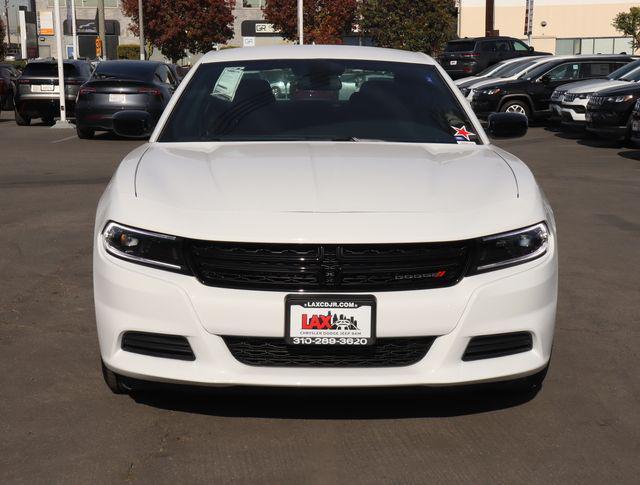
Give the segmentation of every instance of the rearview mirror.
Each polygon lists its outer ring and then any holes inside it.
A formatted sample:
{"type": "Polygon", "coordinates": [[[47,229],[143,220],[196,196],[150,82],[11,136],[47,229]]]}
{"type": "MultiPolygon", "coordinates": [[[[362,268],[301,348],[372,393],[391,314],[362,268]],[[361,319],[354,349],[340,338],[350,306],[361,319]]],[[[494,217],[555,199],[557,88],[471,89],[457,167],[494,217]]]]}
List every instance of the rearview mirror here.
{"type": "Polygon", "coordinates": [[[154,124],[150,114],[146,111],[134,110],[124,110],[116,113],[113,117],[113,129],[116,135],[129,138],[145,138],[149,136],[153,130],[154,124]]]}
{"type": "Polygon", "coordinates": [[[528,117],[519,113],[506,113],[494,113],[489,115],[488,120],[488,127],[487,131],[490,136],[494,138],[515,138],[524,136],[527,132],[528,128],[528,117]]]}

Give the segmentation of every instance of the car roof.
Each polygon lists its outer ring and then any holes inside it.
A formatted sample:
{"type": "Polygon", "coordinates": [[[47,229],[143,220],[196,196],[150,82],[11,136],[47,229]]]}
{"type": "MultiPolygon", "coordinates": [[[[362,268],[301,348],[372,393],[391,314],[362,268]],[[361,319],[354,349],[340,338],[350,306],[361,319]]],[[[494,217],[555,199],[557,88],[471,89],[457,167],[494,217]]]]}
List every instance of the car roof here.
{"type": "Polygon", "coordinates": [[[507,36],[492,36],[490,37],[487,36],[483,37],[467,37],[456,39],[450,40],[449,42],[455,42],[476,41],[490,40],[511,39],[520,40],[513,37],[507,36]]]}
{"type": "Polygon", "coordinates": [[[279,45],[271,46],[225,49],[218,51],[212,51],[204,55],[200,63],[224,62],[242,60],[296,59],[351,59],[396,62],[427,64],[435,64],[434,60],[425,54],[416,52],[384,48],[356,46],[332,45],[279,45]]]}
{"type": "Polygon", "coordinates": [[[153,66],[156,67],[159,65],[164,64],[163,62],[146,60],[133,60],[122,59],[118,60],[112,60],[100,61],[99,66],[108,65],[138,67],[149,67],[153,66]]]}

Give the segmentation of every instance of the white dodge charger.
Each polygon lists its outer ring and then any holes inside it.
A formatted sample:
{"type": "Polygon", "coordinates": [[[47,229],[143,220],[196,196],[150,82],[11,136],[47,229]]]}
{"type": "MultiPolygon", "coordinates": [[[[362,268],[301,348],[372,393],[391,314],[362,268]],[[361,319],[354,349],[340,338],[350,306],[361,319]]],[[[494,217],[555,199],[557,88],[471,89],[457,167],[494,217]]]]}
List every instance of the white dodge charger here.
{"type": "MultiPolygon", "coordinates": [[[[336,46],[289,46],[225,50],[205,55],[184,80],[155,128],[144,111],[123,111],[114,117],[114,131],[125,136],[150,136],[149,142],[132,151],[121,163],[98,204],[94,237],[94,285],[97,326],[105,380],[113,392],[127,392],[143,380],[201,385],[344,386],[450,385],[512,380],[539,389],[551,354],[557,299],[557,240],[552,210],[525,163],[492,144],[468,104],[440,67],[425,54],[374,48],[336,46]]],[[[522,136],[528,128],[523,115],[504,113],[490,117],[488,133],[496,137],[522,136]]]]}

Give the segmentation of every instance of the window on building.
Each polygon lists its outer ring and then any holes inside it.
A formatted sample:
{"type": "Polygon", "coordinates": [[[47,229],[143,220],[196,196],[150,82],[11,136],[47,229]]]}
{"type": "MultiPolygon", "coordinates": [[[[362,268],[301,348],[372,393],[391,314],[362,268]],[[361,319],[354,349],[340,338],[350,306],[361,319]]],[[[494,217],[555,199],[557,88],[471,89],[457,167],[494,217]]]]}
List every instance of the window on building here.
{"type": "Polygon", "coordinates": [[[597,54],[619,54],[623,53],[630,54],[634,51],[631,48],[631,38],[620,38],[609,37],[605,38],[580,38],[556,39],[556,55],[576,55],[580,54],[584,55],[597,54]]]}
{"type": "Polygon", "coordinates": [[[265,6],[266,0],[243,0],[243,7],[246,8],[262,8],[265,6]]]}
{"type": "MultiPolygon", "coordinates": [[[[75,0],[75,7],[97,7],[98,0],[75,0]]],[[[114,8],[119,6],[119,0],[104,0],[105,6],[107,8],[114,8]]],[[[60,0],[60,7],[66,7],[67,0],[60,0]]],[[[48,0],[48,7],[54,7],[54,0],[48,0]]]]}

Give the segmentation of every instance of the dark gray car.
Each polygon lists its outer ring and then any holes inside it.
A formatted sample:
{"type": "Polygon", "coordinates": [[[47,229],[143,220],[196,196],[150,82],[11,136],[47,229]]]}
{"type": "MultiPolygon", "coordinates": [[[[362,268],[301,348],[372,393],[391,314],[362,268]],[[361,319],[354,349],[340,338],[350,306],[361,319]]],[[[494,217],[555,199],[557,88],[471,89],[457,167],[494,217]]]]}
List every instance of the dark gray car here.
{"type": "Polygon", "coordinates": [[[118,60],[101,62],[97,67],[91,79],[80,90],[76,106],[76,127],[79,138],[90,138],[98,131],[113,131],[113,117],[116,113],[127,110],[148,112],[154,126],[178,85],[178,81],[168,65],[166,63],[150,61],[118,60]]]}

